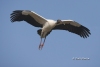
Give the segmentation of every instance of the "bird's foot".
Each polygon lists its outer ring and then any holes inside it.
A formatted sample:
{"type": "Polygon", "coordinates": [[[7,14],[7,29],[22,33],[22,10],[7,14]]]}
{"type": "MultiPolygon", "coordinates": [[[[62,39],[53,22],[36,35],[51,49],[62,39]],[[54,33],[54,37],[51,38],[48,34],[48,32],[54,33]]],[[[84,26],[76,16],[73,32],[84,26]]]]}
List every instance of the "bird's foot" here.
{"type": "Polygon", "coordinates": [[[39,51],[41,49],[42,51],[42,49],[44,45],[45,44],[40,44],[39,47],[39,51]]]}

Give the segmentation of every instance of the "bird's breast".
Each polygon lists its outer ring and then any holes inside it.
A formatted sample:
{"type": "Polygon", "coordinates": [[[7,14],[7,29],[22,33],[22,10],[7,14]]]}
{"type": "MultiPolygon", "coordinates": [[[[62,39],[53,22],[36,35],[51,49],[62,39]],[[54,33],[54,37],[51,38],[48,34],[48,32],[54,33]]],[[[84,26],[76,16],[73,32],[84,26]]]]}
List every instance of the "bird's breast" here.
{"type": "Polygon", "coordinates": [[[47,23],[45,23],[42,29],[44,31],[49,32],[54,26],[54,25],[47,23]]]}
{"type": "Polygon", "coordinates": [[[45,23],[42,29],[43,35],[42,37],[45,37],[47,33],[51,31],[55,26],[55,24],[47,22],[48,23],[45,23]]]}

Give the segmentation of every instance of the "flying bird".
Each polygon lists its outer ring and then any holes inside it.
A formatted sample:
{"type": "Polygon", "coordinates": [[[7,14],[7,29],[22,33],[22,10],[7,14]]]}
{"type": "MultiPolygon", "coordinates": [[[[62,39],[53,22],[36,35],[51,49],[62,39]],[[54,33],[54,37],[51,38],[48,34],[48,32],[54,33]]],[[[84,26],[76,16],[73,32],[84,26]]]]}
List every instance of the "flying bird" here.
{"type": "Polygon", "coordinates": [[[73,33],[78,35],[83,38],[85,38],[89,37],[90,33],[91,34],[89,29],[82,25],[73,20],[62,20],[58,19],[57,21],[49,19],[47,19],[41,16],[33,11],[27,10],[17,10],[13,11],[10,15],[11,22],[21,21],[25,21],[35,27],[39,27],[41,29],[37,30],[37,32],[39,35],[41,39],[40,41],[39,48],[40,49],[42,49],[44,45],[46,38],[51,32],[53,30],[65,30],[73,33]],[[44,37],[44,41],[42,43],[42,40],[44,37]]]}

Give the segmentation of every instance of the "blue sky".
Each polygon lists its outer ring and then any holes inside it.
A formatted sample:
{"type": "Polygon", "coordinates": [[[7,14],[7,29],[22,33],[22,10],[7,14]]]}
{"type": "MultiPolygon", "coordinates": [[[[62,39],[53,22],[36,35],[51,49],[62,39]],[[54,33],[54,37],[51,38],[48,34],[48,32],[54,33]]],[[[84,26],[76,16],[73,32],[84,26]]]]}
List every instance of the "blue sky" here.
{"type": "Polygon", "coordinates": [[[100,32],[99,28],[100,22],[100,0],[8,0],[10,1],[5,0],[1,0],[0,3],[0,9],[1,7],[0,14],[0,21],[1,19],[0,26],[0,67],[43,67],[100,67],[100,32]],[[90,29],[91,33],[90,37],[86,39],[84,39],[77,35],[69,32],[67,31],[62,31],[56,30],[58,31],[52,31],[52,33],[48,36],[44,46],[42,50],[38,50],[38,46],[40,42],[40,38],[37,33],[37,31],[39,28],[34,27],[31,25],[25,22],[21,22],[11,23],[10,18],[10,14],[15,10],[30,10],[34,11],[44,17],[48,19],[52,19],[55,20],[59,19],[63,20],[67,19],[71,19],[76,21],[90,29]],[[79,57],[90,58],[90,60],[75,60],[71,59],[74,57],[79,57]]]}

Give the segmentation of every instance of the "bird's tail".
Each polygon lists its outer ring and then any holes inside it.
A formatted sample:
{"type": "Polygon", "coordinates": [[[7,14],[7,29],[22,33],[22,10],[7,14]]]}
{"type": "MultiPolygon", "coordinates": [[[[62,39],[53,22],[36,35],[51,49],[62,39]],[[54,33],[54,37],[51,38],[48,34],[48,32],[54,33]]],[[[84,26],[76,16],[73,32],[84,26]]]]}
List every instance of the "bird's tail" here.
{"type": "Polygon", "coordinates": [[[38,29],[40,30],[37,30],[37,32],[41,37],[41,33],[42,29],[38,29]]]}

